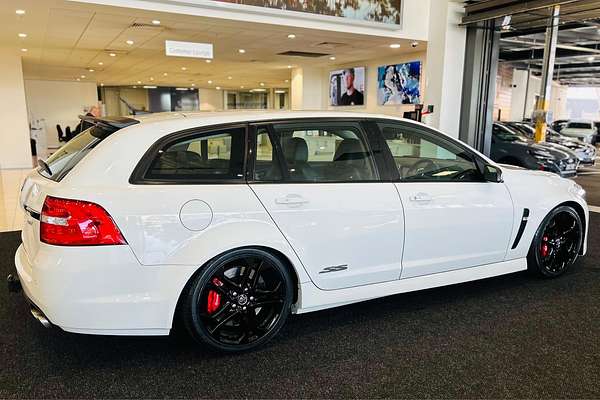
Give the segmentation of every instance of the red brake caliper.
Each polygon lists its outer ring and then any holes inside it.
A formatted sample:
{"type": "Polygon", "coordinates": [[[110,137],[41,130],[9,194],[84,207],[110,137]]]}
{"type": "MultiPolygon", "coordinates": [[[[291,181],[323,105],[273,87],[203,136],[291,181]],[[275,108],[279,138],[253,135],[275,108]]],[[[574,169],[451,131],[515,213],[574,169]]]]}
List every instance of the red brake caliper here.
{"type": "MultiPolygon", "coordinates": [[[[220,307],[221,301],[221,295],[217,292],[213,290],[210,290],[208,294],[207,305],[207,310],[208,314],[212,314],[213,313],[220,307]]],[[[217,278],[213,278],[212,282],[216,286],[220,287],[224,284],[217,278]]]]}
{"type": "Polygon", "coordinates": [[[542,257],[546,257],[548,254],[549,250],[548,241],[548,237],[546,236],[544,236],[542,240],[542,243],[540,251],[542,257]]]}

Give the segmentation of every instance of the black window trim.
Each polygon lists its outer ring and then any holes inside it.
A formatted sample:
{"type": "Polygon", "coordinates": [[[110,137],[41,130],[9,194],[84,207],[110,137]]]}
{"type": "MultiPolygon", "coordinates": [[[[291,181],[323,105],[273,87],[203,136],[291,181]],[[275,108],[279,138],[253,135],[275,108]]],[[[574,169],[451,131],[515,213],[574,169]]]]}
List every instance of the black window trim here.
{"type": "Polygon", "coordinates": [[[191,128],[169,134],[157,140],[144,154],[134,169],[129,179],[129,183],[135,185],[207,185],[212,184],[216,185],[223,184],[246,184],[246,177],[248,154],[249,149],[248,142],[248,123],[244,122],[240,123],[230,123],[204,126],[191,128]],[[228,129],[243,129],[244,133],[243,144],[244,142],[243,157],[242,176],[234,179],[208,179],[204,178],[194,179],[166,179],[146,178],[145,176],[152,163],[160,150],[178,141],[185,140],[186,138],[199,137],[215,132],[222,131],[228,129]]]}
{"type": "Polygon", "coordinates": [[[364,183],[379,183],[392,181],[385,164],[384,153],[385,149],[382,145],[380,135],[370,127],[366,126],[365,122],[373,119],[361,118],[335,117],[317,117],[313,118],[297,118],[257,121],[250,122],[249,137],[249,141],[251,145],[249,149],[250,154],[248,159],[247,184],[341,184],[364,183]],[[325,123],[325,125],[341,123],[349,123],[356,124],[365,138],[367,150],[373,157],[373,162],[377,176],[377,180],[335,181],[291,181],[283,159],[283,155],[281,147],[277,140],[274,140],[274,125],[301,125],[309,123],[325,123]],[[256,155],[257,133],[259,128],[266,128],[268,132],[274,151],[277,151],[277,156],[282,174],[282,180],[264,181],[254,180],[256,155]],[[372,140],[376,142],[379,149],[373,150],[372,140]]]}
{"type": "Polygon", "coordinates": [[[428,127],[413,123],[391,119],[376,118],[371,120],[381,139],[385,145],[383,149],[388,166],[391,170],[395,172],[393,182],[398,183],[485,183],[487,182],[479,170],[477,160],[480,160],[487,164],[487,162],[457,139],[440,135],[434,130],[428,127]],[[446,142],[462,149],[465,153],[471,157],[471,160],[475,165],[480,176],[480,180],[459,181],[430,179],[408,180],[403,180],[400,175],[392,153],[385,140],[380,124],[396,125],[417,131],[426,141],[428,135],[437,139],[442,143],[446,142]]]}

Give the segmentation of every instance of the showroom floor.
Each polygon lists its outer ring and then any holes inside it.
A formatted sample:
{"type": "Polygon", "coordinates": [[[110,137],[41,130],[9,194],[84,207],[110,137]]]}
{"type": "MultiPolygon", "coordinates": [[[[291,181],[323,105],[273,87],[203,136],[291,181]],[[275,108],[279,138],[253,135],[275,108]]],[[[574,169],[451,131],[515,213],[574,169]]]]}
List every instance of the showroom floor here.
{"type": "MultiPolygon", "coordinates": [[[[600,243],[600,213],[591,213],[589,252],[569,274],[557,280],[539,280],[522,273],[444,288],[394,296],[346,307],[293,317],[280,336],[264,349],[240,355],[214,355],[176,336],[151,338],[86,336],[45,329],[29,315],[24,297],[0,289],[0,398],[181,397],[278,397],[387,397],[446,398],[450,397],[593,398],[600,397],[600,243]]],[[[0,233],[0,277],[13,271],[13,255],[19,243],[19,232],[0,233]]],[[[588,188],[589,199],[600,199],[600,171],[591,170],[577,179],[588,188]]]]}

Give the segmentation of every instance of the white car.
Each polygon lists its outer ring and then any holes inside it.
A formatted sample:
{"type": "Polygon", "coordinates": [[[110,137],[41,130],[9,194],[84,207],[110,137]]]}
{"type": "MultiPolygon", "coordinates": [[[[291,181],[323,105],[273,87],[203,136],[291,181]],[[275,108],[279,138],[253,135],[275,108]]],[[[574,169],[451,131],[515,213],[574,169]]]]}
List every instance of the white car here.
{"type": "Polygon", "coordinates": [[[486,278],[529,269],[549,278],[561,275],[586,249],[588,210],[583,189],[574,182],[549,173],[499,165],[464,144],[424,125],[397,118],[367,114],[330,112],[225,112],[217,113],[183,113],[97,120],[96,125],[73,139],[27,177],[19,200],[27,212],[20,246],[15,257],[18,276],[36,319],[70,332],[117,335],[168,335],[177,319],[199,341],[222,351],[245,350],[263,344],[278,332],[290,313],[304,313],[400,293],[486,278]]]}
{"type": "Polygon", "coordinates": [[[560,132],[560,134],[569,137],[578,139],[586,143],[594,143],[594,138],[597,133],[597,129],[592,121],[569,121],[566,125],[560,132]]]}

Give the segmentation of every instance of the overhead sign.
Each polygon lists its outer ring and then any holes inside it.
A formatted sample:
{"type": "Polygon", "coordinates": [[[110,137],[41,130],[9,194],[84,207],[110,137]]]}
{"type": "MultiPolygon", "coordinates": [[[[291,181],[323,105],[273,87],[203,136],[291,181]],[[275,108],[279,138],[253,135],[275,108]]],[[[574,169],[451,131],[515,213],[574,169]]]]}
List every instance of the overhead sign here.
{"type": "Polygon", "coordinates": [[[213,44],[209,43],[202,43],[186,42],[166,40],[165,43],[165,51],[167,56],[186,57],[194,58],[213,59],[213,44]]]}

